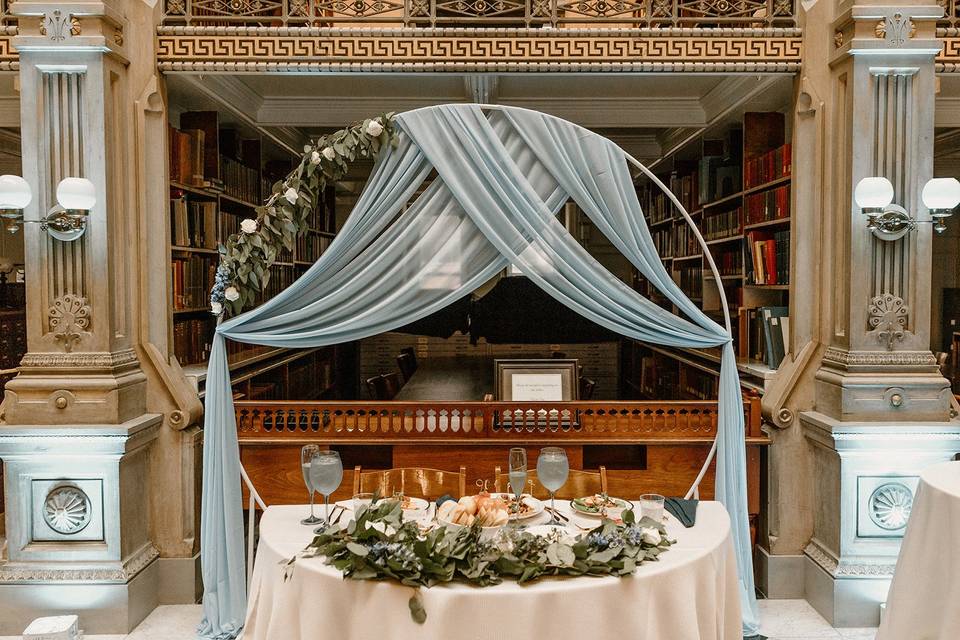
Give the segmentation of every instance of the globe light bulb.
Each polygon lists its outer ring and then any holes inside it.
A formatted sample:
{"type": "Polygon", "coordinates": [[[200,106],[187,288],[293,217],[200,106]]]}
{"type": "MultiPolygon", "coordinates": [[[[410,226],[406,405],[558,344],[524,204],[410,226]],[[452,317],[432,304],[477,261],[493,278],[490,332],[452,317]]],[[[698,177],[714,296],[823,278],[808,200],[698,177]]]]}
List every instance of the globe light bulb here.
{"type": "Polygon", "coordinates": [[[21,210],[28,206],[32,199],[32,194],[29,185],[25,179],[19,176],[9,174],[0,176],[0,209],[14,209],[21,210]]]}
{"type": "Polygon", "coordinates": [[[95,187],[91,181],[85,178],[70,177],[62,180],[59,184],[56,191],[57,202],[65,209],[72,210],[90,211],[96,203],[95,187]]]}
{"type": "Polygon", "coordinates": [[[861,209],[870,210],[881,210],[893,201],[894,193],[893,187],[889,180],[883,177],[865,177],[856,186],[854,192],[854,198],[856,203],[861,209]]]}
{"type": "Polygon", "coordinates": [[[931,211],[931,215],[942,217],[950,216],[950,211],[960,204],[960,182],[955,178],[935,178],[928,181],[922,190],[921,197],[924,205],[931,211]]]}

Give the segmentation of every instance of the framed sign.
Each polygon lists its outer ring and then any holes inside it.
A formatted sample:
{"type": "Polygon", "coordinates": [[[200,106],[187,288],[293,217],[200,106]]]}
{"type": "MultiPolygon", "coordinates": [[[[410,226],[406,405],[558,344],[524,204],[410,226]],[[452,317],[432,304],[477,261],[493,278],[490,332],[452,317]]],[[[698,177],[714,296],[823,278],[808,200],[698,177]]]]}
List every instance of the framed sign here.
{"type": "Polygon", "coordinates": [[[578,359],[543,359],[527,360],[495,359],[497,400],[510,401],[569,401],[578,399],[578,359]]]}

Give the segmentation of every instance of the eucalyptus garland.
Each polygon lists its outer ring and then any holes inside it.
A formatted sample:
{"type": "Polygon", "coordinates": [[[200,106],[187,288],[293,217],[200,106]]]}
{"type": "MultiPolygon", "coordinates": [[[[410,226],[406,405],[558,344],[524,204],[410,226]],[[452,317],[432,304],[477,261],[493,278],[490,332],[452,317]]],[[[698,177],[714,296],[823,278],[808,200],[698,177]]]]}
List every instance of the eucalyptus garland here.
{"type": "Polygon", "coordinates": [[[396,144],[396,130],[392,113],[386,113],[317,139],[314,144],[305,145],[300,163],[282,180],[275,183],[265,204],[256,208],[256,218],[243,219],[239,233],[231,235],[220,249],[220,260],[210,298],[212,312],[219,316],[226,310],[236,314],[267,286],[270,275],[270,267],[284,249],[292,251],[297,239],[306,232],[309,214],[316,206],[326,186],[344,178],[355,159],[376,158],[385,144],[396,144]]]}
{"type": "MultiPolygon", "coordinates": [[[[305,550],[286,562],[285,580],[289,578],[297,558],[322,556],[348,579],[393,580],[418,589],[456,580],[480,586],[498,584],[508,577],[527,584],[544,576],[623,576],[631,574],[645,561],[653,561],[672,544],[662,524],[646,517],[636,522],[633,511],[623,511],[623,526],[605,518],[593,531],[574,536],[559,532],[544,537],[509,527],[501,530],[492,540],[481,539],[481,525],[453,529],[442,525],[422,533],[417,523],[403,521],[400,501],[384,500],[362,508],[344,530],[331,526],[315,537],[305,550]]],[[[409,602],[412,618],[420,624],[427,618],[418,590],[409,602]]]]}

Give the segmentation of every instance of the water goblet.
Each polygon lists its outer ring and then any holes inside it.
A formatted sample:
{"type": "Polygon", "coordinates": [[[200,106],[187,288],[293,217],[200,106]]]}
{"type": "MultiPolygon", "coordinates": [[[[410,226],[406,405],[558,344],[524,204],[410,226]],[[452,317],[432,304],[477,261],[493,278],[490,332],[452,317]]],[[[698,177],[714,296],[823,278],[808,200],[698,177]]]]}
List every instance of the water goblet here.
{"type": "Polygon", "coordinates": [[[520,508],[520,502],[527,478],[527,460],[526,449],[517,447],[519,448],[511,448],[509,454],[509,470],[508,475],[510,487],[515,497],[515,502],[513,510],[518,512],[520,508]]]}
{"type": "Polygon", "coordinates": [[[310,463],[310,478],[313,489],[324,496],[325,517],[317,531],[329,526],[329,497],[341,484],[343,473],[342,462],[338,452],[329,450],[321,450],[314,455],[310,463]]]}
{"type": "Polygon", "coordinates": [[[310,466],[312,458],[319,452],[319,445],[304,445],[301,450],[301,468],[304,482],[309,493],[310,512],[309,516],[301,520],[301,524],[308,525],[315,525],[320,523],[321,519],[314,514],[314,498],[315,490],[311,482],[310,475],[310,466]]]}
{"type": "Polygon", "coordinates": [[[648,517],[654,520],[658,523],[662,522],[664,510],[664,496],[657,494],[642,494],[639,499],[641,511],[641,517],[648,517]]]}
{"type": "Polygon", "coordinates": [[[551,515],[550,525],[562,526],[556,514],[555,501],[555,494],[563,485],[567,479],[569,471],[569,465],[565,450],[558,447],[546,447],[540,450],[537,465],[537,473],[540,483],[549,491],[551,503],[550,511],[551,515]]]}

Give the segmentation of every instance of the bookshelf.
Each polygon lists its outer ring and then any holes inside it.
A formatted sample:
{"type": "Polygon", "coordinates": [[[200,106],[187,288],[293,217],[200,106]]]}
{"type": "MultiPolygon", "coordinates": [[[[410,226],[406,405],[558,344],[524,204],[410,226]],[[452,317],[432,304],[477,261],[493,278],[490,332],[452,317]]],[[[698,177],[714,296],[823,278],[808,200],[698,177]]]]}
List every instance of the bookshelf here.
{"type": "MultiPolygon", "coordinates": [[[[673,280],[704,312],[722,324],[721,288],[731,310],[731,322],[743,387],[761,394],[774,375],[788,343],[791,239],[791,150],[787,118],[780,112],[746,112],[701,135],[659,162],[654,171],[682,202],[703,235],[720,273],[719,282],[713,275],[687,223],[657,187],[643,178],[637,182],[638,193],[655,243],[673,280]]],[[[664,398],[664,388],[676,400],[715,397],[719,366],[719,350],[673,349],[634,344],[625,346],[624,362],[631,363],[624,393],[637,398],[664,398]]],[[[675,313],[679,310],[661,296],[638,274],[634,274],[634,288],[675,313]]]]}
{"type": "MultiPolygon", "coordinates": [[[[257,132],[225,125],[218,111],[185,111],[169,126],[170,270],[172,298],[170,306],[173,353],[201,395],[216,319],[209,311],[209,298],[219,258],[218,248],[231,234],[238,233],[242,219],[256,217],[255,209],[276,180],[282,179],[294,165],[295,159],[284,152],[266,148],[267,140],[257,132]]],[[[336,393],[336,360],[343,355],[336,347],[294,351],[228,342],[228,355],[236,396],[248,399],[315,399],[336,393]]],[[[292,250],[283,252],[272,267],[269,283],[251,306],[257,306],[290,285],[320,257],[337,233],[334,189],[330,188],[308,222],[309,229],[292,250]]]]}

